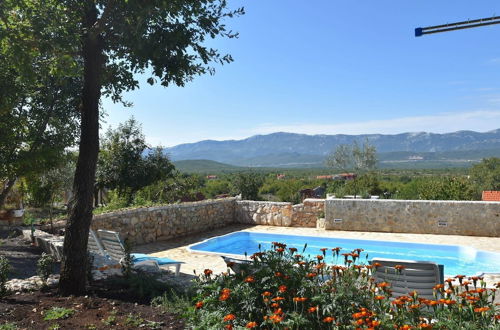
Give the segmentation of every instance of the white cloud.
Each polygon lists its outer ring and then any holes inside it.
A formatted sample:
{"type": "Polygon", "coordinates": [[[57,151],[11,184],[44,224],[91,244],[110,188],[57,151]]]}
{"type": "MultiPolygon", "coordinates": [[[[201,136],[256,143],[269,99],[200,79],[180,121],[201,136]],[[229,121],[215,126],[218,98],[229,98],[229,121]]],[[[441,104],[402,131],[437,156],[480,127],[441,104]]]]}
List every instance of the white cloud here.
{"type": "Polygon", "coordinates": [[[307,134],[373,134],[377,133],[386,134],[394,134],[406,132],[420,132],[447,133],[462,130],[487,131],[500,128],[500,110],[481,110],[477,111],[456,113],[445,113],[434,115],[396,118],[381,120],[376,120],[336,123],[328,124],[319,123],[277,124],[263,124],[257,127],[253,130],[253,134],[267,134],[275,132],[289,132],[307,134]]]}

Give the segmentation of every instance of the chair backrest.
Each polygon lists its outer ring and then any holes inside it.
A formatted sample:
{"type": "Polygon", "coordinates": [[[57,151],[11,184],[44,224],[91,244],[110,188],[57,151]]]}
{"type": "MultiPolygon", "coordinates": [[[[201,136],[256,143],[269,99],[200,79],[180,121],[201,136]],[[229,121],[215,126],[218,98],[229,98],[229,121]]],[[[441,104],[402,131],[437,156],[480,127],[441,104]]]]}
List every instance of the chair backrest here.
{"type": "Polygon", "coordinates": [[[122,259],[125,255],[125,251],[123,243],[120,236],[118,232],[112,231],[102,230],[98,230],[98,235],[101,240],[103,247],[110,257],[118,261],[122,259]]]}
{"type": "Polygon", "coordinates": [[[236,273],[240,273],[242,271],[248,271],[249,266],[252,264],[252,261],[248,260],[233,258],[231,257],[221,256],[228,267],[236,273]]]}
{"type": "Polygon", "coordinates": [[[433,287],[438,284],[442,284],[442,277],[439,269],[439,265],[433,262],[390,259],[374,258],[372,261],[372,265],[376,263],[380,264],[381,266],[373,268],[373,274],[376,282],[387,282],[391,284],[391,289],[395,298],[403,295],[407,295],[414,291],[418,292],[420,298],[435,299],[434,294],[433,287]],[[400,271],[395,268],[396,264],[405,267],[400,271]]]}
{"type": "Polygon", "coordinates": [[[87,246],[88,251],[92,253],[98,255],[105,256],[107,255],[103,247],[96,234],[93,230],[89,230],[88,248],[87,246]]]}

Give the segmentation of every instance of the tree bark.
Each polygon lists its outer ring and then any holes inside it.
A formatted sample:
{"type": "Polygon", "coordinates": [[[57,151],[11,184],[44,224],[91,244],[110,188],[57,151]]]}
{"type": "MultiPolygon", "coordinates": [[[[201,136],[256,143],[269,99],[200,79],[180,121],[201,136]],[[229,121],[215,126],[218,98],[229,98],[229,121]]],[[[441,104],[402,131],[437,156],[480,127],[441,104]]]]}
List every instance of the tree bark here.
{"type": "Polygon", "coordinates": [[[79,153],[73,185],[74,196],[70,202],[69,218],[66,225],[60,281],[59,285],[60,293],[64,295],[82,295],[86,291],[87,247],[89,230],[92,218],[94,186],[97,160],[99,148],[99,102],[101,94],[101,77],[104,63],[103,44],[102,36],[93,30],[97,17],[98,12],[95,6],[95,1],[87,0],[84,26],[87,28],[83,38],[84,82],[82,91],[81,114],[81,127],[79,153]]]}
{"type": "Polygon", "coordinates": [[[4,206],[5,201],[9,193],[17,180],[17,178],[13,177],[15,178],[8,178],[3,187],[1,192],[0,193],[0,208],[4,206]]]}

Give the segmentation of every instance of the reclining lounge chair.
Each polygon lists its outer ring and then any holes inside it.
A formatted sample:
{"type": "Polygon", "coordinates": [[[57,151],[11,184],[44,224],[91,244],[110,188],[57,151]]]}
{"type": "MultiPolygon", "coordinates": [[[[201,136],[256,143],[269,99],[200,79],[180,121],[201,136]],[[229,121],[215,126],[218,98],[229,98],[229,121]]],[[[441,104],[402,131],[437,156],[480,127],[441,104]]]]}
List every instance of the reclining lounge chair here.
{"type": "Polygon", "coordinates": [[[443,284],[444,280],[443,276],[443,266],[433,262],[390,259],[374,258],[371,263],[373,264],[377,263],[382,266],[373,268],[373,273],[376,283],[387,282],[391,284],[391,289],[393,292],[393,297],[398,297],[403,295],[407,295],[414,291],[418,293],[420,297],[427,299],[435,299],[433,292],[433,287],[438,284],[443,284]],[[405,267],[400,271],[395,268],[396,264],[405,267]]]}
{"type": "MultiPolygon", "coordinates": [[[[118,232],[102,230],[98,230],[97,236],[95,238],[97,245],[101,245],[102,250],[112,259],[120,261],[125,257],[125,250],[123,242],[118,232]]],[[[180,271],[180,267],[183,262],[176,261],[168,258],[162,258],[151,256],[146,254],[132,253],[133,267],[145,270],[161,271],[161,266],[175,267],[175,276],[178,276],[180,271]]],[[[89,236],[89,247],[91,245],[90,233],[89,236]]]]}

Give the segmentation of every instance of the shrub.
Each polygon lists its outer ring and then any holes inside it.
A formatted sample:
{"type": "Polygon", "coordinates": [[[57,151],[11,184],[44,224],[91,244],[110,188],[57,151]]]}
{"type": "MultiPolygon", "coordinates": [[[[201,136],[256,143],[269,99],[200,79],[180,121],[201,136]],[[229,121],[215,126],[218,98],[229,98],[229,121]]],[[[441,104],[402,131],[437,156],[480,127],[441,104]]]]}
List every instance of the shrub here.
{"type": "Polygon", "coordinates": [[[271,329],[327,329],[338,328],[345,329],[366,328],[401,329],[427,327],[441,328],[452,329],[465,328],[484,329],[497,327],[500,321],[493,304],[494,291],[486,288],[481,278],[473,277],[466,281],[459,277],[460,284],[454,284],[453,279],[447,280],[447,286],[435,286],[436,300],[421,299],[416,293],[391,300],[390,283],[375,283],[371,276],[372,266],[359,263],[360,248],[339,256],[340,247],[332,250],[336,265],[330,267],[323,262],[328,249],[322,249],[323,254],[311,259],[305,258],[293,248],[287,249],[285,244],[273,243],[273,250],[252,254],[253,262],[234,274],[225,273],[214,276],[209,269],[195,282],[196,295],[187,314],[189,324],[196,329],[266,328],[271,329]]]}
{"type": "Polygon", "coordinates": [[[51,255],[44,252],[37,262],[37,273],[41,278],[44,283],[44,285],[46,285],[48,277],[53,273],[54,268],[55,258],[51,255]]]}
{"type": "Polygon", "coordinates": [[[44,313],[44,319],[45,321],[58,320],[69,318],[71,316],[75,313],[75,310],[61,307],[52,307],[52,308],[44,313]]]}
{"type": "Polygon", "coordinates": [[[11,268],[9,262],[7,258],[3,256],[0,256],[0,297],[2,297],[6,295],[8,291],[6,285],[6,281],[7,283],[9,273],[11,268]]]}

